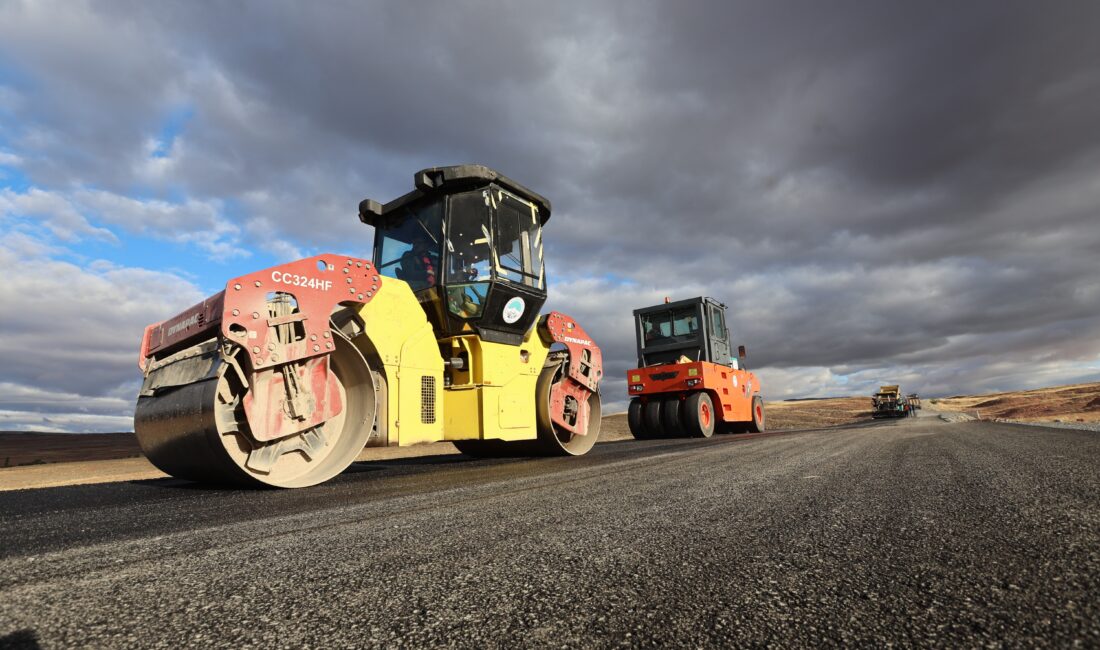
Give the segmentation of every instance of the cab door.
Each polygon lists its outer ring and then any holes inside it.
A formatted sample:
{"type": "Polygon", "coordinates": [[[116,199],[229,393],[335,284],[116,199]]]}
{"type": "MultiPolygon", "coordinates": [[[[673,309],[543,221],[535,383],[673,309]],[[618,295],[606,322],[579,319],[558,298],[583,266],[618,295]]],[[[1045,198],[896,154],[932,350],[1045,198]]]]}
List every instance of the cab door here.
{"type": "Polygon", "coordinates": [[[711,362],[723,365],[729,365],[731,353],[728,331],[724,319],[724,310],[720,307],[709,303],[705,305],[707,311],[710,354],[711,362]]]}

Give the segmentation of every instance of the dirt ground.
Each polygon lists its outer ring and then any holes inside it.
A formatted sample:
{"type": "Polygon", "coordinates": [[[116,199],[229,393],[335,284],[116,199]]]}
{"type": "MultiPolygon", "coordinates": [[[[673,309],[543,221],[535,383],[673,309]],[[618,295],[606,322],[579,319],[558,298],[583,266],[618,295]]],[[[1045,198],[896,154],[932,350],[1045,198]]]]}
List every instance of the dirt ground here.
{"type": "Polygon", "coordinates": [[[1030,422],[1100,422],[1100,382],[1051,387],[1026,391],[1018,391],[972,396],[958,396],[928,400],[931,407],[941,411],[972,412],[977,410],[982,419],[1006,419],[1030,422]]]}
{"type": "Polygon", "coordinates": [[[770,402],[765,403],[766,427],[771,430],[804,429],[843,425],[871,419],[871,397],[841,397],[836,398],[797,400],[770,402]]]}
{"type": "Polygon", "coordinates": [[[141,451],[133,433],[110,433],[76,434],[25,432],[0,432],[0,468],[36,464],[63,462],[106,460],[141,457],[141,451]]]}

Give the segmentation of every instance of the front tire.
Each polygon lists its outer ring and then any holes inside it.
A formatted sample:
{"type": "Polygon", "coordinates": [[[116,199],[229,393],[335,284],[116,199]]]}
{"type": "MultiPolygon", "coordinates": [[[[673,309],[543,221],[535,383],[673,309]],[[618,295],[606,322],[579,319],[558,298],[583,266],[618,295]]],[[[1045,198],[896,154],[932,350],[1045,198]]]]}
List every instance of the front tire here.
{"type": "Polygon", "coordinates": [[[648,434],[654,438],[664,437],[663,433],[662,415],[662,399],[652,399],[644,405],[643,421],[648,434]]]}
{"type": "Polygon", "coordinates": [[[639,398],[635,398],[630,401],[627,416],[628,424],[631,434],[635,439],[640,440],[647,439],[651,437],[645,425],[644,418],[644,405],[639,398]]]}
{"type": "Polygon", "coordinates": [[[665,399],[661,408],[662,412],[661,414],[663,427],[667,435],[674,437],[687,437],[688,433],[684,423],[683,413],[684,409],[684,403],[676,396],[665,399]]]}
{"type": "Polygon", "coordinates": [[[749,424],[748,428],[749,432],[758,433],[765,431],[765,417],[763,401],[760,396],[754,396],[752,404],[752,420],[749,424]]]}
{"type": "Polygon", "coordinates": [[[684,402],[684,420],[690,437],[707,438],[712,436],[715,430],[716,418],[712,400],[706,392],[699,391],[690,395],[684,402]]]}

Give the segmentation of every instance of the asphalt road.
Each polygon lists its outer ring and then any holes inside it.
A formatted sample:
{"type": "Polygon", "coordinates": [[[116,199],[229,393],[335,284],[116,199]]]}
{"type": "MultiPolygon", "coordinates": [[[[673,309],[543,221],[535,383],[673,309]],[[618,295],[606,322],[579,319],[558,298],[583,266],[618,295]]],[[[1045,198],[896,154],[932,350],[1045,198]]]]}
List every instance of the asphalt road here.
{"type": "Polygon", "coordinates": [[[1100,433],[974,422],[951,424],[924,418],[858,428],[754,438],[610,443],[579,459],[475,461],[456,456],[360,464],[326,486],[299,491],[232,491],[163,480],[0,493],[0,647],[505,647],[921,645],[1100,646],[1100,433]]]}

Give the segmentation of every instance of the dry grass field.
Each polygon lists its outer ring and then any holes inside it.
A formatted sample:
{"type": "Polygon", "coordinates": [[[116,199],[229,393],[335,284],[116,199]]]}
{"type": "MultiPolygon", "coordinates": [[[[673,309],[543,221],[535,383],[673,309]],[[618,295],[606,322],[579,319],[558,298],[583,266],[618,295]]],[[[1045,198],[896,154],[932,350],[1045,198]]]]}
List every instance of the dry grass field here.
{"type": "Polygon", "coordinates": [[[956,412],[971,412],[978,411],[982,419],[1006,419],[1030,422],[1100,422],[1100,382],[1051,387],[1025,391],[1018,391],[972,396],[956,396],[925,401],[931,407],[941,411],[956,412]]]}
{"type": "Polygon", "coordinates": [[[774,430],[819,428],[854,423],[871,419],[871,397],[841,397],[833,398],[766,402],[766,428],[774,430]]]}

